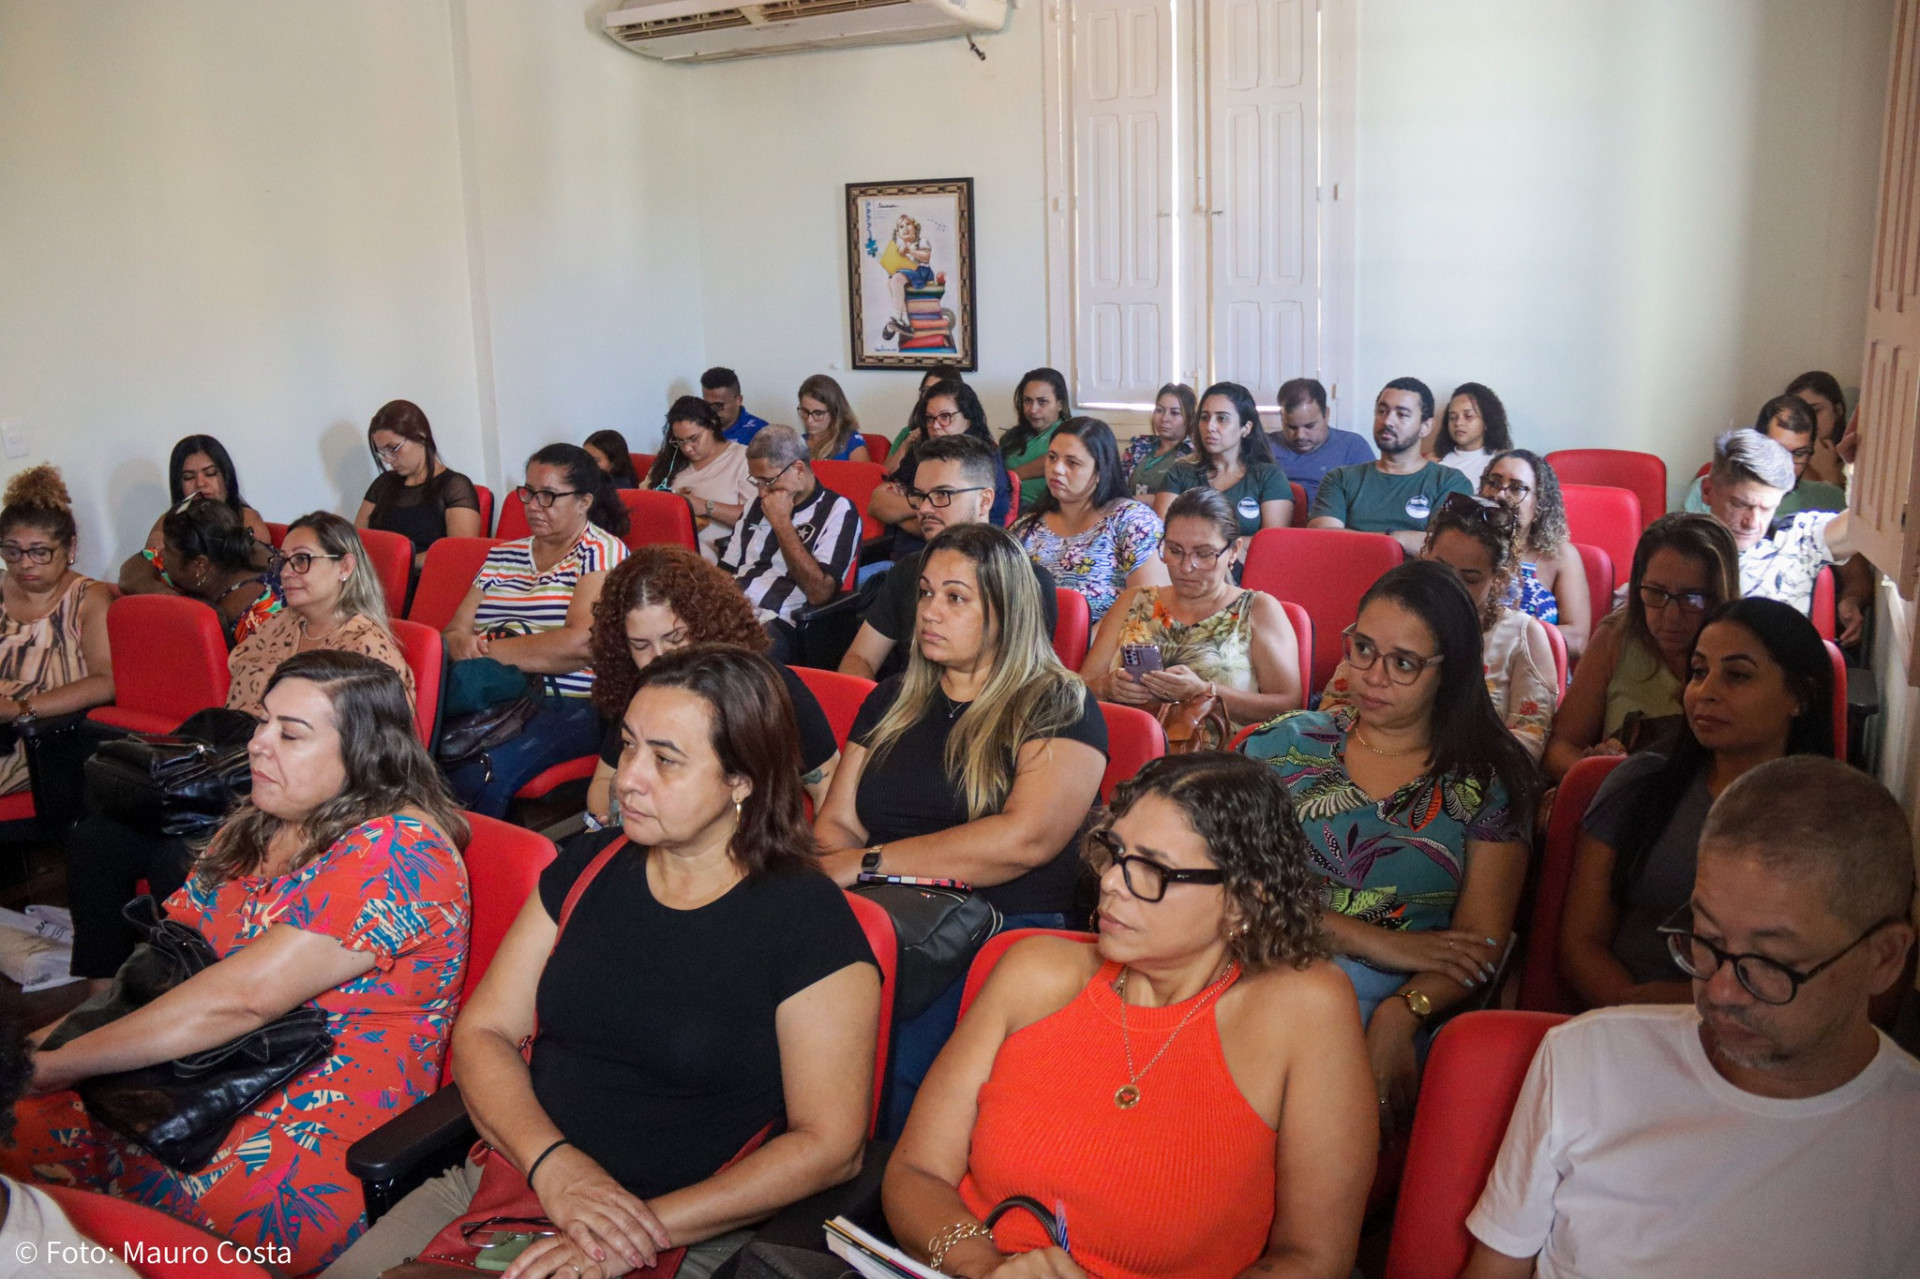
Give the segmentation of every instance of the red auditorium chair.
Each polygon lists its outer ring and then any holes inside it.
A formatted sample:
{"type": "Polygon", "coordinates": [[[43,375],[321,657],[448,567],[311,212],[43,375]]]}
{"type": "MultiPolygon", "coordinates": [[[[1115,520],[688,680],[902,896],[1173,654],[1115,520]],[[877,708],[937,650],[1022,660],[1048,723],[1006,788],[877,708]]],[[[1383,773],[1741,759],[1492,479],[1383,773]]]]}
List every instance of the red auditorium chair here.
{"type": "MultiPolygon", "coordinates": [[[[81,1234],[126,1258],[128,1243],[144,1244],[151,1251],[129,1267],[145,1279],[272,1279],[277,1272],[258,1262],[233,1260],[233,1249],[219,1249],[220,1237],[168,1214],[130,1200],[55,1184],[41,1184],[38,1188],[51,1196],[81,1234]]],[[[21,1273],[56,1274],[65,1271],[51,1266],[37,1271],[30,1266],[21,1273]]]]}
{"type": "Polygon", "coordinates": [[[627,507],[631,520],[630,529],[624,540],[633,550],[645,545],[678,545],[690,550],[697,550],[696,531],[691,507],[685,498],[677,494],[634,489],[619,491],[622,502],[627,507]]]}
{"type": "Polygon", "coordinates": [[[1622,585],[1629,574],[1635,549],[1643,528],[1639,500],[1631,490],[1608,486],[1569,484],[1561,486],[1570,537],[1576,543],[1598,546],[1607,552],[1615,571],[1614,586],[1622,585]]]}
{"type": "Polygon", "coordinates": [[[862,433],[861,437],[868,451],[870,461],[883,465],[891,454],[891,440],[884,434],[862,433]]]}
{"type": "Polygon", "coordinates": [[[476,484],[474,486],[479,506],[479,514],[481,522],[481,536],[485,537],[490,535],[495,504],[493,491],[487,486],[476,484]]]}
{"type": "Polygon", "coordinates": [[[1093,945],[1098,937],[1091,933],[1045,928],[1023,928],[1002,931],[987,940],[970,963],[961,998],[960,1013],[963,1017],[978,995],[994,968],[1009,948],[1020,941],[1037,936],[1054,936],[1093,945]]]}
{"type": "Polygon", "coordinates": [[[1560,979],[1557,964],[1557,950],[1574,853],[1584,815],[1604,780],[1625,756],[1593,756],[1580,760],[1570,769],[1558,788],[1540,861],[1518,997],[1519,1008],[1541,1012],[1570,1013],[1581,1011],[1582,1004],[1560,979]]]}
{"type": "MultiPolygon", "coordinates": [[[[1576,542],[1574,546],[1579,553],[1589,589],[1592,625],[1597,625],[1602,618],[1612,611],[1616,566],[1608,552],[1600,547],[1576,542]]],[[[1624,566],[1618,568],[1623,582],[1630,578],[1632,562],[1630,558],[1624,566]]]]}
{"type": "Polygon", "coordinates": [[[1470,1254],[1474,1243],[1464,1224],[1491,1171],[1526,1074],[1544,1034],[1566,1018],[1546,1013],[1493,1010],[1464,1013],[1438,1031],[1424,1073],[1401,1184],[1384,1279],[1456,1279],[1470,1254]]]}
{"type": "Polygon", "coordinates": [[[499,543],[497,539],[445,537],[430,544],[407,617],[442,632],[450,622],[469,592],[490,550],[499,543]]]}
{"type": "Polygon", "coordinates": [[[1399,544],[1386,535],[1344,529],[1261,529],[1250,542],[1241,584],[1303,607],[1312,620],[1313,644],[1311,665],[1305,673],[1309,692],[1323,688],[1341,659],[1341,631],[1355,620],[1359,600],[1381,575],[1405,560],[1399,544]]]}
{"type": "MultiPolygon", "coordinates": [[[[1314,652],[1315,638],[1314,624],[1310,615],[1301,604],[1281,599],[1280,604],[1294,631],[1297,651],[1302,658],[1310,661],[1314,652]]],[[[1303,707],[1308,698],[1315,689],[1303,687],[1303,707]]],[[[1303,681],[1308,677],[1303,669],[1303,681]]]]}
{"type": "MultiPolygon", "coordinates": [[[[469,1001],[516,918],[537,887],[539,876],[557,855],[553,843],[537,832],[468,811],[471,839],[463,853],[468,879],[470,903],[469,949],[462,979],[462,1006],[469,1001]]],[[[442,1069],[442,1084],[451,1080],[451,1052],[442,1069]]]]}
{"type": "Polygon", "coordinates": [[[431,749],[435,743],[445,668],[444,640],[440,631],[418,622],[395,618],[390,621],[390,628],[414,677],[416,730],[422,742],[431,749]]]}
{"type": "Polygon", "coordinates": [[[889,1065],[890,1033],[898,966],[897,938],[891,917],[886,909],[870,898],[850,892],[846,895],[879,966],[882,981],[876,1044],[875,1069],[869,1131],[869,1139],[877,1132],[889,1065]]]}
{"type": "Polygon", "coordinates": [[[1569,654],[1564,637],[1557,625],[1543,622],[1554,661],[1556,680],[1556,696],[1563,699],[1568,689],[1570,663],[1569,654]]]}
{"type": "Polygon", "coordinates": [[[643,481],[650,471],[656,455],[630,452],[629,456],[635,476],[643,481]]]}
{"type": "Polygon", "coordinates": [[[852,728],[861,706],[876,686],[874,682],[860,677],[820,669],[794,666],[793,672],[816,698],[825,714],[839,747],[844,751],[852,728]]]}
{"type": "Polygon", "coordinates": [[[1003,525],[1010,529],[1017,521],[1021,513],[1021,505],[1020,494],[1022,481],[1010,468],[1006,471],[1010,488],[1010,498],[1003,525]]]}
{"type": "Polygon", "coordinates": [[[1834,757],[1842,762],[1847,762],[1849,733],[1848,670],[1843,652],[1834,642],[1828,639],[1824,642],[1834,669],[1833,709],[1834,757]]]}
{"type": "Polygon", "coordinates": [[[357,532],[370,560],[369,567],[378,577],[390,616],[399,618],[405,610],[413,553],[412,541],[401,534],[375,529],[362,529],[357,532]]]}
{"type": "Polygon", "coordinates": [[[1057,620],[1051,643],[1057,657],[1069,670],[1077,672],[1087,656],[1092,627],[1088,602],[1080,592],[1072,588],[1056,587],[1057,607],[1057,620]]]}
{"type": "Polygon", "coordinates": [[[601,760],[597,754],[589,754],[555,764],[537,774],[514,793],[513,800],[523,802],[544,799],[562,786],[578,782],[590,782],[601,760]]]}
{"type": "Polygon", "coordinates": [[[114,600],[109,609],[107,628],[116,689],[116,703],[89,711],[89,720],[138,732],[170,733],[196,711],[224,705],[230,685],[227,648],[215,612],[199,600],[167,595],[133,595],[114,600]]]}
{"type": "Polygon", "coordinates": [[[495,539],[503,541],[517,540],[530,536],[530,528],[526,519],[525,506],[516,486],[509,489],[501,507],[498,526],[494,532],[495,539]]]}
{"type": "Polygon", "coordinates": [[[812,468],[819,483],[830,490],[852,501],[862,520],[862,543],[872,541],[884,532],[886,526],[866,512],[873,492],[885,479],[885,469],[877,462],[823,461],[812,462],[812,468]]]}
{"type": "Polygon", "coordinates": [[[1293,506],[1289,527],[1303,529],[1308,527],[1310,504],[1306,498],[1304,487],[1299,483],[1289,481],[1293,506]]]}
{"type": "Polygon", "coordinates": [[[1816,576],[1812,593],[1809,616],[1821,638],[1825,640],[1836,640],[1838,633],[1837,600],[1835,574],[1832,566],[1822,567],[1816,576]]]}
{"type": "Polygon", "coordinates": [[[1100,701],[1099,706],[1106,724],[1108,736],[1108,760],[1101,780],[1099,792],[1102,803],[1110,801],[1113,789],[1118,783],[1130,779],[1149,761],[1166,754],[1166,739],[1163,727],[1155,716],[1141,709],[1100,701]]]}
{"type": "Polygon", "coordinates": [[[271,544],[276,550],[281,546],[289,529],[289,525],[277,523],[268,522],[267,526],[271,544]]]}
{"type": "Polygon", "coordinates": [[[1668,504],[1667,471],[1665,461],[1657,455],[1636,451],[1591,448],[1553,451],[1543,459],[1554,469],[1561,485],[1610,486],[1627,489],[1635,494],[1640,508],[1643,528],[1666,512],[1668,504]]]}

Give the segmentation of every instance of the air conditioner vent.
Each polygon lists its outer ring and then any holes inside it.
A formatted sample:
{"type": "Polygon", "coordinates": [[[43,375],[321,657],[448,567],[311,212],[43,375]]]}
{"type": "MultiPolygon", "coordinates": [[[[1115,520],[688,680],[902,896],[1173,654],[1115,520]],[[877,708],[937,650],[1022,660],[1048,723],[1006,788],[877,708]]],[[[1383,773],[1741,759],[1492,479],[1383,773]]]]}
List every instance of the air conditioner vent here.
{"type": "Polygon", "coordinates": [[[604,29],[610,37],[635,52],[663,60],[690,61],[721,60],[825,48],[925,41],[1001,30],[1006,20],[1009,0],[776,0],[744,5],[726,0],[632,0],[627,7],[604,16],[604,29]]]}

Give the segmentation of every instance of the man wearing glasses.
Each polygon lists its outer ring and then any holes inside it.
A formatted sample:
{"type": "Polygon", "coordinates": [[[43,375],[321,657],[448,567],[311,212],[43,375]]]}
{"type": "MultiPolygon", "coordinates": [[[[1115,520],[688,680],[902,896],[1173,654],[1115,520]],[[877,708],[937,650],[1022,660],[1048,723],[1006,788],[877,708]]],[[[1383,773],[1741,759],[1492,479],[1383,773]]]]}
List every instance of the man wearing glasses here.
{"type": "MultiPolygon", "coordinates": [[[[931,437],[917,447],[914,475],[900,477],[906,482],[905,499],[919,519],[920,536],[929,540],[949,526],[988,522],[995,495],[995,478],[1005,472],[995,448],[976,437],[962,434],[931,437]]],[[[839,665],[839,672],[877,681],[904,663],[894,658],[897,645],[914,631],[923,550],[915,550],[898,558],[888,572],[853,641],[839,665]]],[[[1056,582],[1046,568],[1034,563],[1047,632],[1051,635],[1057,621],[1056,582]]]]}
{"type": "Polygon", "coordinates": [[[1664,933],[1676,963],[1692,977],[1694,1006],[1625,1006],[1593,1012],[1550,1031],[1533,1061],[1486,1189],[1465,1223],[1478,1242],[1461,1279],[1685,1276],[1689,1279],[1912,1275],[1920,1250],[1920,1065],[1869,1021],[1869,1001],[1898,984],[1911,943],[1914,878],[1910,828],[1894,797],[1868,775],[1831,759],[1800,754],[1755,767],[1720,794],[1703,828],[1691,905],[1664,933]]]}
{"type": "MultiPolygon", "coordinates": [[[[1780,444],[1791,455],[1795,483],[1786,491],[1775,514],[1776,521],[1807,511],[1843,511],[1847,505],[1845,490],[1838,486],[1807,477],[1807,470],[1816,450],[1816,420],[1798,396],[1782,396],[1768,401],[1753,429],[1780,444]]],[[[1685,510],[1698,514],[1712,513],[1703,493],[1706,475],[1694,479],[1683,504],[1685,510]]]]}
{"type": "Polygon", "coordinates": [[[1849,512],[1804,511],[1776,524],[1777,510],[1793,484],[1794,464],[1786,448],[1771,438],[1749,428],[1724,432],[1716,441],[1713,464],[1702,489],[1713,517],[1731,532],[1738,550],[1742,596],[1777,599],[1810,615],[1815,579],[1823,567],[1840,564],[1839,642],[1844,645],[1858,641],[1873,588],[1873,573],[1864,558],[1856,558],[1849,512]]]}
{"type": "Polygon", "coordinates": [[[734,576],[772,638],[771,658],[789,664],[798,657],[798,616],[804,608],[825,603],[839,591],[858,550],[861,522],[852,501],[820,485],[811,469],[807,445],[791,427],[775,425],[761,429],[747,449],[749,479],[758,494],[720,549],[718,566],[734,576]]]}

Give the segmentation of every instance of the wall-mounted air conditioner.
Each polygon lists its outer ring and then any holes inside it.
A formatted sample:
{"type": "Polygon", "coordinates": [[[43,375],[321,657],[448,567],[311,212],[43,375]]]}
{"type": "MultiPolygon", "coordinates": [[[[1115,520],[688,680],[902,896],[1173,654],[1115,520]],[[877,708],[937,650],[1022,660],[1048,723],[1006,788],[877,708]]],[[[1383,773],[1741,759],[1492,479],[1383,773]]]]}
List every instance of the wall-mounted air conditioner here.
{"type": "Polygon", "coordinates": [[[832,47],[914,42],[999,30],[1005,23],[1009,0],[772,0],[755,4],[726,4],[716,0],[638,0],[604,17],[605,31],[614,39],[640,54],[672,61],[711,61],[832,47]]]}

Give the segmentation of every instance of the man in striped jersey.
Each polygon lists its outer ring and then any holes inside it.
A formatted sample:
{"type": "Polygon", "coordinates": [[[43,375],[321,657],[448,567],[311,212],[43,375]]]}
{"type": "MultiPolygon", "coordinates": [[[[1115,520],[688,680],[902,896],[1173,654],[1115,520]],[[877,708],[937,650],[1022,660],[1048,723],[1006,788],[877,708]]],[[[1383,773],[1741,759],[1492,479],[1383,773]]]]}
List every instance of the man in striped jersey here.
{"type": "Polygon", "coordinates": [[[733,574],[772,639],[771,658],[789,663],[798,656],[797,616],[805,607],[824,603],[838,592],[857,554],[861,521],[852,501],[819,485],[810,465],[807,445],[790,426],[771,425],[758,432],[747,449],[750,481],[760,493],[720,548],[719,567],[733,574]]]}

